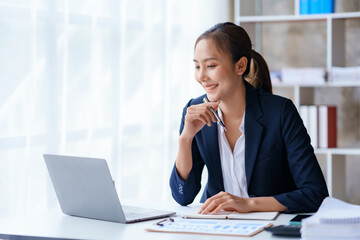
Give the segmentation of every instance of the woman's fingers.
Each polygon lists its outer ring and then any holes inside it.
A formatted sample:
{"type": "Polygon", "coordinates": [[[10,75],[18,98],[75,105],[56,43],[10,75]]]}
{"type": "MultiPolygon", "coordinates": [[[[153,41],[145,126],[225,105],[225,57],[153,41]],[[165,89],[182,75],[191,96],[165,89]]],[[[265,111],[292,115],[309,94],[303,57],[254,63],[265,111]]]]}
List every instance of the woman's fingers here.
{"type": "Polygon", "coordinates": [[[206,112],[209,113],[211,116],[212,121],[214,122],[218,121],[217,120],[214,114],[210,109],[211,107],[213,111],[216,111],[218,107],[219,103],[220,102],[210,102],[202,104],[210,110],[206,112]]]}
{"type": "Polygon", "coordinates": [[[224,201],[215,208],[212,212],[213,215],[215,215],[219,213],[219,212],[224,210],[225,211],[237,211],[238,203],[239,205],[241,201],[236,201],[235,197],[236,198],[238,197],[234,196],[231,195],[224,201]]]}
{"type": "Polygon", "coordinates": [[[218,205],[213,205],[217,203],[220,204],[221,200],[226,194],[225,192],[219,192],[219,193],[207,199],[204,203],[200,209],[199,213],[202,214],[207,214],[207,213],[212,211],[218,205]]]}
{"type": "Polygon", "coordinates": [[[203,214],[203,212],[206,208],[211,202],[212,200],[216,198],[219,193],[207,199],[203,204],[200,209],[198,213],[201,214],[203,214]]]}
{"type": "Polygon", "coordinates": [[[211,118],[210,126],[212,122],[216,122],[217,121],[215,116],[213,112],[209,109],[212,108],[214,112],[215,111],[214,108],[215,106],[217,109],[218,103],[219,102],[213,102],[215,103],[210,102],[212,103],[206,103],[198,105],[196,106],[198,106],[200,111],[204,111],[204,112],[209,118],[210,120],[211,118]]]}
{"type": "Polygon", "coordinates": [[[212,212],[211,214],[213,215],[217,215],[218,213],[226,208],[226,205],[228,205],[227,202],[222,202],[224,203],[219,204],[212,212]]]}
{"type": "Polygon", "coordinates": [[[212,123],[217,121],[214,115],[211,111],[206,111],[205,114],[207,115],[210,120],[210,125],[208,123],[208,127],[209,125],[210,127],[212,123]]]}
{"type": "Polygon", "coordinates": [[[190,106],[187,110],[186,118],[191,121],[199,120],[208,125],[209,126],[211,126],[212,122],[216,122],[216,119],[214,115],[209,108],[211,105],[208,104],[210,103],[205,103],[207,104],[202,104],[190,106]],[[210,106],[205,106],[208,105],[210,106]]]}
{"type": "Polygon", "coordinates": [[[216,119],[213,113],[211,112],[210,107],[212,107],[217,108],[218,104],[219,103],[215,102],[213,103],[209,103],[203,104],[193,105],[187,108],[187,111],[185,117],[185,122],[184,129],[182,133],[188,136],[192,137],[200,130],[206,125],[211,126],[213,122],[216,122],[216,119]]]}
{"type": "Polygon", "coordinates": [[[201,214],[207,214],[211,212],[212,216],[218,214],[221,210],[228,211],[247,212],[249,211],[247,201],[248,199],[235,196],[226,192],[221,192],[207,199],[201,208],[199,212],[201,214]]]}

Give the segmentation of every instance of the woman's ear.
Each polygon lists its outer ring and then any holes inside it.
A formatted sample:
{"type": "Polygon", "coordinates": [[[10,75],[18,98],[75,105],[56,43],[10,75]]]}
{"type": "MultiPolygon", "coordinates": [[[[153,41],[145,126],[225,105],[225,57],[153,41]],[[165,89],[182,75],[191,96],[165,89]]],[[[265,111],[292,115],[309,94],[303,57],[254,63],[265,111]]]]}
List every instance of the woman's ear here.
{"type": "Polygon", "coordinates": [[[241,57],[235,65],[235,70],[238,76],[239,75],[243,75],[243,74],[245,71],[247,67],[247,59],[244,55],[243,57],[241,57]]]}

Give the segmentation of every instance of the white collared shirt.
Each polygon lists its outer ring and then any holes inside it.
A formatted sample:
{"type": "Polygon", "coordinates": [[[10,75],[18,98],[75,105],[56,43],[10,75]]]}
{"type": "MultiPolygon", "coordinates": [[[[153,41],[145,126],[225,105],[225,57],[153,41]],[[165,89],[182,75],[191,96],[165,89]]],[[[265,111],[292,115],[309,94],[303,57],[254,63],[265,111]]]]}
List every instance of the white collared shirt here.
{"type": "MultiPolygon", "coordinates": [[[[246,198],[250,196],[248,196],[246,175],[245,172],[245,120],[245,111],[239,129],[242,134],[237,140],[235,144],[234,151],[232,152],[227,139],[225,135],[225,131],[223,127],[219,124],[217,124],[218,132],[218,138],[222,172],[225,191],[236,196],[246,198]]],[[[222,115],[220,108],[218,108],[218,113],[219,117],[223,120],[222,115]]]]}

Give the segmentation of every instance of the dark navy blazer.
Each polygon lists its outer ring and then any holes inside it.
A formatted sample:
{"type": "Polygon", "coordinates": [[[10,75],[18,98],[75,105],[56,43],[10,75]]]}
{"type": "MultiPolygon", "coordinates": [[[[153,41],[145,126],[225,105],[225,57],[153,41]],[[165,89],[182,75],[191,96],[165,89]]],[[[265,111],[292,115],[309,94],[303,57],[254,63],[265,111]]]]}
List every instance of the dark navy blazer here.
{"type": "MultiPolygon", "coordinates": [[[[326,184],[312,147],[310,143],[310,139],[296,108],[291,100],[268,93],[260,89],[255,89],[244,80],[246,88],[245,133],[245,170],[249,197],[272,196],[287,208],[287,213],[302,212],[312,212],[317,210],[323,200],[328,194],[326,184]]],[[[222,171],[220,159],[218,139],[217,124],[213,123],[211,127],[205,126],[196,134],[192,143],[192,149],[193,167],[186,181],[179,176],[174,165],[170,180],[170,185],[173,197],[181,205],[191,204],[201,188],[201,175],[205,163],[208,173],[208,180],[201,199],[202,203],[208,198],[224,190],[222,171]]],[[[184,127],[184,120],[187,107],[201,103],[204,96],[190,100],[184,109],[180,129],[180,134],[184,127]]]]}

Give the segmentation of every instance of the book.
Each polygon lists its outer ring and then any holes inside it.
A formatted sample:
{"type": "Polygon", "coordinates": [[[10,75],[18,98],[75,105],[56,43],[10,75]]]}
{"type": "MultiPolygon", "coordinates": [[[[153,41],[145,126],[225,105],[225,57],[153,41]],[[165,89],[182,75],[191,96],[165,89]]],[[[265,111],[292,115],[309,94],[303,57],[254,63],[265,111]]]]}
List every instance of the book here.
{"type": "Polygon", "coordinates": [[[334,11],[334,0],[300,0],[300,14],[314,14],[329,13],[333,13],[334,11]]]}
{"type": "Polygon", "coordinates": [[[312,216],[303,220],[302,225],[301,234],[303,239],[360,239],[360,205],[356,205],[347,203],[335,198],[327,197],[323,202],[320,207],[318,211],[312,216]]]}
{"type": "Polygon", "coordinates": [[[307,108],[309,108],[309,119],[308,123],[309,129],[309,133],[308,131],[311,141],[311,146],[312,144],[313,148],[317,148],[318,146],[318,110],[317,106],[313,105],[311,105],[307,108]]]}
{"type": "Polygon", "coordinates": [[[337,119],[336,106],[332,106],[320,105],[319,108],[319,148],[336,148],[337,146],[337,119]]]}
{"type": "Polygon", "coordinates": [[[320,13],[333,13],[334,11],[334,0],[320,0],[320,13]]]}
{"type": "Polygon", "coordinates": [[[310,0],[300,0],[300,13],[301,15],[310,14],[310,0]]]}
{"type": "Polygon", "coordinates": [[[303,121],[303,123],[306,129],[308,134],[309,134],[309,107],[306,105],[301,105],[299,109],[299,112],[301,117],[303,121]]]}
{"type": "Polygon", "coordinates": [[[169,219],[160,221],[145,229],[145,230],[153,232],[180,233],[205,234],[211,235],[232,236],[238,236],[249,237],[254,235],[260,232],[265,228],[270,226],[273,224],[266,222],[246,222],[223,220],[207,220],[191,219],[171,218],[169,219]]]}
{"type": "Polygon", "coordinates": [[[313,14],[317,14],[321,13],[321,0],[310,0],[310,13],[313,14]]]}
{"type": "Polygon", "coordinates": [[[197,212],[181,214],[183,218],[194,219],[234,219],[241,220],[239,219],[248,220],[275,220],[279,214],[279,212],[261,212],[241,213],[229,211],[220,211],[217,215],[205,214],[198,214],[197,212]]]}

